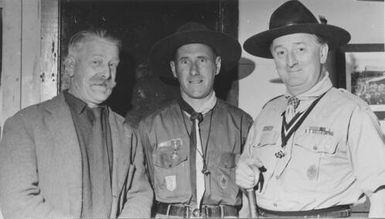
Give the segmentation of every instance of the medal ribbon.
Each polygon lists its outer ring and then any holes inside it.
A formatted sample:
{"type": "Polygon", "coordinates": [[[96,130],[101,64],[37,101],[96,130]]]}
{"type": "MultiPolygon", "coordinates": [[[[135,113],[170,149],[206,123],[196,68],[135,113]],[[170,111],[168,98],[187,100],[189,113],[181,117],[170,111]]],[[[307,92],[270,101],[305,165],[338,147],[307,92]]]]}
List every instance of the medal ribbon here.
{"type": "Polygon", "coordinates": [[[320,100],[326,93],[326,92],[323,94],[315,100],[313,102],[308,108],[305,112],[298,113],[291,119],[289,123],[286,122],[285,112],[282,113],[282,119],[281,138],[281,147],[283,148],[286,146],[287,142],[295,131],[300,127],[303,122],[312,110],[320,100]]]}

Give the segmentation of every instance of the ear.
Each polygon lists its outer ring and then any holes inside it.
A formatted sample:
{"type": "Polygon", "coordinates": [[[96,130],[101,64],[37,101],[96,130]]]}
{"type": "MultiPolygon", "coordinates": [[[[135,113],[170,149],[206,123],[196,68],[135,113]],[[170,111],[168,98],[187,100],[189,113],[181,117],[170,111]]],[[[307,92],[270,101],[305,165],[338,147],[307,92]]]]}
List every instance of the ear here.
{"type": "Polygon", "coordinates": [[[217,56],[215,61],[216,67],[216,74],[214,75],[218,75],[220,73],[221,65],[221,57],[219,56],[217,56]]]}
{"type": "Polygon", "coordinates": [[[174,61],[170,61],[170,67],[174,77],[177,78],[176,70],[175,63],[174,61]]]}
{"type": "Polygon", "coordinates": [[[327,56],[328,54],[329,48],[327,43],[325,43],[321,45],[320,50],[320,62],[321,64],[325,64],[327,60],[327,56]]]}
{"type": "Polygon", "coordinates": [[[76,62],[75,57],[71,56],[67,56],[64,62],[65,70],[66,73],[67,71],[68,76],[73,77],[74,73],[75,66],[76,62]]]}

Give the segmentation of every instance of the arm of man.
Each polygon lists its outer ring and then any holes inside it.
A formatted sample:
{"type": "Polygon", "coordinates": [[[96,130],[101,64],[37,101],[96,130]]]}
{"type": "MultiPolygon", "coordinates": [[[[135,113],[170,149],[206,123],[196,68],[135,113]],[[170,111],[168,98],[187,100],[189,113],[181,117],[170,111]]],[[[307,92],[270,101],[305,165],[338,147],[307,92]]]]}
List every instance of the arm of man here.
{"type": "Polygon", "coordinates": [[[255,122],[254,125],[250,128],[246,142],[244,146],[244,149],[238,162],[236,168],[236,177],[235,175],[236,184],[242,189],[250,189],[254,187],[258,182],[259,178],[259,174],[260,172],[258,168],[262,167],[263,165],[258,159],[253,157],[251,153],[252,142],[254,141],[255,131],[255,122]]]}
{"type": "Polygon", "coordinates": [[[385,182],[385,137],[381,130],[375,115],[369,109],[357,109],[353,113],[349,130],[348,142],[354,173],[363,192],[369,197],[371,204],[369,214],[370,217],[378,217],[385,218],[385,188],[384,190],[385,182]]]}
{"type": "Polygon", "coordinates": [[[379,189],[369,196],[370,202],[370,206],[369,217],[372,218],[384,218],[385,214],[385,186],[383,186],[379,188],[379,189]]]}
{"type": "Polygon", "coordinates": [[[153,199],[153,191],[149,183],[148,178],[145,167],[145,158],[143,148],[141,143],[135,131],[132,134],[131,140],[132,152],[131,150],[132,163],[130,166],[128,176],[127,178],[126,195],[127,200],[125,204],[122,212],[119,218],[150,218],[153,199]]]}
{"type": "Polygon", "coordinates": [[[253,141],[255,133],[254,125],[250,129],[248,135],[247,140],[244,146],[244,149],[236,167],[236,174],[235,178],[236,180],[236,184],[240,187],[243,194],[242,199],[242,207],[239,212],[239,218],[246,218],[250,217],[251,210],[250,207],[249,193],[247,190],[253,189],[254,186],[258,183],[260,174],[258,169],[262,164],[256,160],[253,160],[250,148],[251,146],[251,142],[253,141]]]}
{"type": "Polygon", "coordinates": [[[63,218],[66,216],[55,210],[44,198],[39,187],[39,182],[35,142],[31,132],[28,131],[24,122],[21,113],[7,120],[4,126],[3,136],[0,145],[0,204],[2,213],[5,218],[63,218]]]}

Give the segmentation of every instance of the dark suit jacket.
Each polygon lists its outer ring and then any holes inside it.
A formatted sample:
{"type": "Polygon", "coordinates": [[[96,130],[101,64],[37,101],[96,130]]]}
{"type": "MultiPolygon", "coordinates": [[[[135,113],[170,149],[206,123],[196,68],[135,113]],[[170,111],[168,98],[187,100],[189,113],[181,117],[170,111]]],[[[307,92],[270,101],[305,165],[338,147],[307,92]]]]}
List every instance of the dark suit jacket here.
{"type": "MultiPolygon", "coordinates": [[[[0,204],[2,212],[5,218],[24,218],[28,217],[37,218],[80,217],[82,194],[82,167],[81,154],[76,132],[69,108],[65,102],[64,97],[61,93],[56,97],[40,104],[34,105],[20,111],[5,122],[2,140],[0,144],[0,204]]],[[[112,202],[111,217],[149,217],[153,194],[145,173],[143,149],[134,131],[125,123],[123,118],[110,110],[109,119],[113,144],[112,202]]]]}

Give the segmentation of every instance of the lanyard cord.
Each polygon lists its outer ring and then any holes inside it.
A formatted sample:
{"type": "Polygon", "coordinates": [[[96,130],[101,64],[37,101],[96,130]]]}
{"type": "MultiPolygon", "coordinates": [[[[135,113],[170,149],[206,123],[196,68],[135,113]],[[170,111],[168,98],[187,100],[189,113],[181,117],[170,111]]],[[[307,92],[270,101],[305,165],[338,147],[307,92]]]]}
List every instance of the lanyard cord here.
{"type": "MultiPolygon", "coordinates": [[[[206,175],[207,174],[210,172],[207,169],[206,157],[207,155],[208,144],[211,132],[212,124],[212,120],[214,112],[215,108],[215,105],[211,111],[209,126],[209,128],[208,133],[204,150],[204,152],[202,148],[202,154],[201,154],[198,149],[198,152],[201,156],[203,159],[203,168],[202,173],[206,175]]],[[[181,106],[179,105],[182,116],[183,121],[186,132],[190,137],[192,129],[189,134],[187,126],[185,119],[185,116],[182,114],[184,114],[181,106]]],[[[198,136],[202,137],[201,135],[198,136]]],[[[193,122],[195,122],[194,120],[193,122]]]]}
{"type": "Polygon", "coordinates": [[[309,114],[320,100],[326,93],[326,92],[319,97],[315,100],[313,102],[308,108],[306,111],[299,113],[293,117],[293,119],[287,125],[286,121],[285,112],[282,113],[282,119],[281,138],[281,147],[283,148],[286,146],[287,142],[295,131],[300,127],[309,114]],[[289,130],[288,134],[286,136],[285,133],[289,130]],[[295,123],[294,127],[292,125],[295,123]]]}

